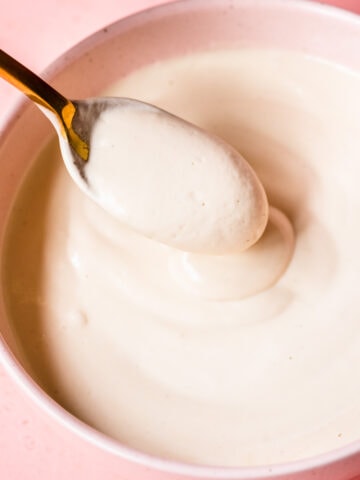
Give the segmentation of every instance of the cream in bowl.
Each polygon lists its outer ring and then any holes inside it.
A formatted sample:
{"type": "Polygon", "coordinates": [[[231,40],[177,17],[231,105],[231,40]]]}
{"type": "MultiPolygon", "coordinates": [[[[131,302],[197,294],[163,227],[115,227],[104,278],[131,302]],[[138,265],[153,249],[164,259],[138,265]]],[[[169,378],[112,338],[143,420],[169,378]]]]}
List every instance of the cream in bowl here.
{"type": "MultiPolygon", "coordinates": [[[[98,82],[98,91],[152,103],[224,139],[246,158],[263,183],[271,206],[269,223],[261,239],[245,252],[222,256],[207,252],[186,252],[135,233],[102,210],[78,190],[62,166],[58,150],[52,142],[42,150],[35,146],[31,157],[36,158],[19,191],[8,220],[3,251],[3,288],[7,311],[19,348],[17,355],[42,388],[69,412],[127,447],[170,462],[200,465],[192,470],[211,476],[205,466],[217,465],[219,478],[249,478],[238,467],[253,467],[253,478],[260,478],[262,465],[287,463],[288,473],[301,461],[321,455],[349,445],[360,437],[358,400],[360,383],[347,373],[360,362],[357,315],[360,305],[356,288],[358,272],[356,210],[359,200],[356,170],[360,147],[360,76],[347,58],[340,67],[327,51],[305,50],[301,29],[288,45],[264,45],[263,41],[229,42],[211,48],[201,39],[189,50],[175,50],[173,55],[162,53],[156,62],[150,60],[98,82]]],[[[273,5],[274,13],[307,19],[333,21],[315,7],[297,5],[293,10],[273,5]]],[[[244,1],[234,10],[251,24],[257,13],[244,1]]],[[[204,21],[215,22],[210,7],[204,21]]],[[[233,25],[229,13],[223,21],[233,25]]]]}

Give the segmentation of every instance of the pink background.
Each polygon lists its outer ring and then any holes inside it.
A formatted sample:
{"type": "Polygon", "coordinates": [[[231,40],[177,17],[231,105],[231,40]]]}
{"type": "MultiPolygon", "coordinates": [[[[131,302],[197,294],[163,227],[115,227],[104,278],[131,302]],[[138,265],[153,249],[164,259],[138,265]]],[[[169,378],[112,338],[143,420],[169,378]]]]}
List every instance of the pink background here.
{"type": "MultiPolygon", "coordinates": [[[[104,455],[95,451],[95,449],[62,429],[55,428],[21,392],[0,366],[0,480],[61,480],[65,479],[90,480],[100,479],[113,480],[125,480],[116,471],[116,460],[104,471],[104,455]]],[[[39,73],[58,56],[77,42],[103,26],[125,16],[150,6],[166,2],[164,0],[0,0],[0,46],[11,54],[39,73]]],[[[18,96],[13,88],[0,81],[0,125],[7,111],[11,109],[18,96]]],[[[329,0],[323,2],[350,9],[360,14],[360,0],[329,0]]]]}

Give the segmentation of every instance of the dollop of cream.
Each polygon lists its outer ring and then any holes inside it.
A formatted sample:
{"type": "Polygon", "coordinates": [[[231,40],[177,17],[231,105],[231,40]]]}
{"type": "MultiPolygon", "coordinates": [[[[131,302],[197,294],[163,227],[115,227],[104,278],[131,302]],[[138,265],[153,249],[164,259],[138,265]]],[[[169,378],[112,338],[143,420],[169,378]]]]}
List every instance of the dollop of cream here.
{"type": "Polygon", "coordinates": [[[89,159],[85,166],[84,171],[92,198],[113,216],[143,235],[185,251],[218,254],[247,249],[262,236],[268,220],[268,204],[264,188],[253,170],[241,155],[230,145],[190,123],[153,106],[132,100],[123,100],[120,106],[104,110],[97,119],[91,134],[89,159]]]}

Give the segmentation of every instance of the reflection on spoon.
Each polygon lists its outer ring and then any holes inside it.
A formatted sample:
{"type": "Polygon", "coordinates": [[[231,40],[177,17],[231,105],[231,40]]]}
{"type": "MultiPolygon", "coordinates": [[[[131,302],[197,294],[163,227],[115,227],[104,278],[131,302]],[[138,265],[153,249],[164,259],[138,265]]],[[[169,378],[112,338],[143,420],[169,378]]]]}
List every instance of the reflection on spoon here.
{"type": "Polygon", "coordinates": [[[161,242],[186,251],[220,254],[247,249],[261,237],[268,220],[268,203],[263,186],[252,169],[238,152],[220,139],[179,118],[153,106],[135,100],[119,98],[99,98],[77,101],[68,100],[37,76],[0,49],[0,76],[18,88],[37,104],[52,122],[58,132],[63,159],[72,178],[83,191],[108,212],[140,233],[161,242]]]}

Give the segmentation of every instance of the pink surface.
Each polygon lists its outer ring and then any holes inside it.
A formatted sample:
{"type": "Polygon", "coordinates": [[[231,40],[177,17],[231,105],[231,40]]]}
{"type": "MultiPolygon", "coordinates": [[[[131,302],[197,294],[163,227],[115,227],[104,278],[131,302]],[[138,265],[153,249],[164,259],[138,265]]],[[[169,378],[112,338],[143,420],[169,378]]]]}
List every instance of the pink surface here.
{"type": "MultiPolygon", "coordinates": [[[[108,468],[104,472],[103,461],[103,454],[66,431],[53,428],[51,421],[47,421],[37,407],[33,406],[7,375],[0,366],[0,480],[44,480],[81,479],[131,480],[125,473],[121,475],[116,472],[116,459],[111,466],[107,457],[108,468]]],[[[0,46],[38,72],[63,52],[86,36],[109,23],[131,13],[156,4],[165,3],[164,0],[71,0],[10,0],[0,0],[0,46]]],[[[12,87],[0,81],[0,129],[2,118],[11,107],[18,96],[12,87]]],[[[323,2],[351,9],[360,13],[360,0],[329,0],[323,2]]]]}

